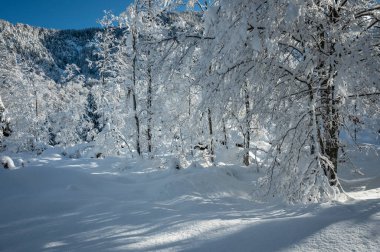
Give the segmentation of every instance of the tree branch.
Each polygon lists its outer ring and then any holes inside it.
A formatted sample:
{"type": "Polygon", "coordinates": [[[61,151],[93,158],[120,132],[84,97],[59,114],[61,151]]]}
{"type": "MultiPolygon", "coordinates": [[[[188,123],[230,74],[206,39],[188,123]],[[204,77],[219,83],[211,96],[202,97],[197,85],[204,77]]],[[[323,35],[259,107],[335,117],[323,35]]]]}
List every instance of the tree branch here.
{"type": "Polygon", "coordinates": [[[380,96],[380,92],[375,92],[373,93],[360,94],[354,95],[350,95],[346,97],[348,98],[352,98],[361,97],[376,96],[380,96]]]}

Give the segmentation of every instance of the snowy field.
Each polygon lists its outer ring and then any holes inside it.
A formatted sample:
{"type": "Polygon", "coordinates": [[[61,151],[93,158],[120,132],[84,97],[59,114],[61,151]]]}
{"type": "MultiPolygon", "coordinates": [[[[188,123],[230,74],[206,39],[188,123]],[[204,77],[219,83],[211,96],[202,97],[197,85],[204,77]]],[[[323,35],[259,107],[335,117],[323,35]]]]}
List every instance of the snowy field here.
{"type": "Polygon", "coordinates": [[[341,181],[351,199],[343,195],[329,203],[310,205],[287,205],[278,201],[260,202],[254,196],[254,182],[258,176],[255,169],[222,164],[206,168],[200,166],[182,170],[160,168],[158,163],[145,161],[135,162],[115,158],[95,159],[68,159],[52,152],[33,158],[24,156],[24,167],[20,167],[21,161],[14,157],[18,169],[10,170],[0,169],[0,251],[199,251],[380,251],[380,179],[379,158],[373,150],[367,155],[356,155],[354,168],[348,168],[342,172],[341,181]]]}

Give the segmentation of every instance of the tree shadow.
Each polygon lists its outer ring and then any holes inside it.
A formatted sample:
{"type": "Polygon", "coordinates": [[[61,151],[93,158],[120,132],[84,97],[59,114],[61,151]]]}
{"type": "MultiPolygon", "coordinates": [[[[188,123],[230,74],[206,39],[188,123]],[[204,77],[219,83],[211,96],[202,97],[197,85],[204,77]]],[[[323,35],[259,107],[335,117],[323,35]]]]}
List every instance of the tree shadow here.
{"type": "MultiPolygon", "coordinates": [[[[89,188],[79,186],[77,191],[69,190],[45,193],[37,199],[22,198],[25,209],[18,209],[16,213],[8,216],[5,212],[17,210],[10,208],[16,199],[9,198],[0,202],[10,206],[2,205],[0,212],[0,251],[154,251],[158,250],[193,251],[273,251],[289,249],[302,242],[337,224],[349,222],[352,228],[370,223],[374,226],[368,235],[379,240],[380,232],[379,228],[380,200],[357,201],[345,204],[333,203],[326,205],[290,206],[253,202],[246,198],[234,198],[228,192],[215,195],[202,195],[198,192],[191,192],[185,195],[178,195],[162,200],[152,198],[148,201],[135,190],[134,182],[125,181],[121,184],[118,179],[106,182],[102,181],[102,187],[96,185],[105,175],[91,175],[90,181],[85,181],[89,188]],[[109,192],[104,186],[112,182],[112,188],[109,192]],[[59,197],[66,199],[61,203],[59,197]],[[72,202],[66,200],[71,198],[72,202]]],[[[61,169],[54,169],[54,176],[66,176],[66,182],[78,184],[89,178],[81,173],[64,174],[61,169]]],[[[52,179],[45,188],[52,188],[51,182],[63,187],[64,183],[52,179]]],[[[41,189],[45,189],[44,185],[40,185],[41,189]]]]}

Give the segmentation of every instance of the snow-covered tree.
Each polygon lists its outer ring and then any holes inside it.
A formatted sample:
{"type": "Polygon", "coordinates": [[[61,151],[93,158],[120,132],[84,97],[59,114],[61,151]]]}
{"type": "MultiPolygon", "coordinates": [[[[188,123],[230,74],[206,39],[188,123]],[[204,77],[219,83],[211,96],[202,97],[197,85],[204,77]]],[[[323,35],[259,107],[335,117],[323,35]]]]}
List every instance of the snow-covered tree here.
{"type": "Polygon", "coordinates": [[[268,132],[272,147],[267,159],[268,173],[266,180],[269,193],[282,193],[290,200],[298,200],[313,201],[331,195],[330,185],[338,185],[336,177],[340,144],[339,134],[342,129],[342,123],[352,107],[350,99],[371,97],[378,92],[378,71],[372,68],[378,65],[378,47],[375,42],[374,32],[378,9],[375,1],[218,1],[206,14],[205,36],[214,38],[205,45],[205,55],[200,64],[200,69],[204,69],[201,77],[205,85],[205,97],[213,97],[212,101],[217,109],[232,107],[233,113],[238,114],[242,111],[240,104],[245,104],[245,144],[249,143],[249,118],[256,117],[260,122],[260,127],[265,127],[268,132]]]}

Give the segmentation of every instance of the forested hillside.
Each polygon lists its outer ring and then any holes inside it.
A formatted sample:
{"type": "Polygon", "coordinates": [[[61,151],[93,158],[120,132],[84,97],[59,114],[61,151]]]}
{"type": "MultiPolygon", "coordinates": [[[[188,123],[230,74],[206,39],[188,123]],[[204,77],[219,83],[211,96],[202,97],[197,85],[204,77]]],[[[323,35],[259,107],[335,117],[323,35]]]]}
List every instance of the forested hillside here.
{"type": "Polygon", "coordinates": [[[279,195],[290,202],[313,202],[329,199],[342,189],[339,179],[340,168],[349,162],[351,149],[378,148],[380,129],[380,7],[377,1],[315,0],[302,1],[277,0],[263,1],[241,0],[233,1],[219,0],[215,1],[187,1],[187,11],[177,11],[181,1],[136,1],[118,16],[107,11],[100,21],[102,28],[64,31],[43,29],[20,24],[14,25],[0,19],[0,92],[1,150],[8,153],[32,152],[38,155],[53,147],[62,149],[62,154],[75,158],[120,156],[174,162],[177,169],[196,166],[197,161],[212,166],[222,162],[231,162],[250,167],[264,175],[254,184],[261,190],[259,195],[270,196],[279,195]]]}

